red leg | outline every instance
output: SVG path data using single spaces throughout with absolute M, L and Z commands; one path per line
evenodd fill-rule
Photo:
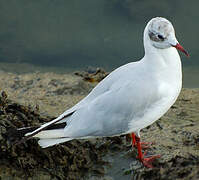
M 131 134 L 132 142 L 132 147 L 135 147 L 137 145 L 136 141 L 136 137 L 135 133 L 133 133 Z
M 132 147 L 137 147 L 137 139 L 136 141 L 137 137 L 134 132 L 133 134 L 132 132 L 131 136 L 132 140 Z M 141 144 L 142 149 L 146 149 L 150 147 L 146 145 L 151 145 L 154 143 L 150 142 L 140 142 Z
M 160 158 L 160 155 L 151 156 L 149 157 L 145 157 L 145 156 L 147 152 L 145 151 L 143 155 L 142 150 L 140 139 L 138 136 L 136 139 L 137 140 L 136 143 L 137 141 L 138 156 L 137 158 L 142 162 L 144 166 L 149 168 L 153 168 L 152 163 L 156 158 Z

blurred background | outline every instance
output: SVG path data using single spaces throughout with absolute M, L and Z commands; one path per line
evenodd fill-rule
M 161 16 L 168 18 L 173 24 L 176 31 L 176 35 L 178 40 L 192 56 L 188 59 L 180 52 L 184 68 L 184 87 L 199 87 L 199 53 L 198 40 L 199 14 L 198 9 L 199 5 L 199 1 L 194 0 L 190 1 L 184 0 L 167 1 L 145 0 L 76 0 L 69 1 L 63 0 L 9 0 L 0 0 L 0 70 L 13 71 L 19 73 L 34 71 L 45 69 L 61 73 L 65 72 L 78 70 L 87 68 L 88 66 L 95 67 L 101 67 L 108 71 L 114 70 L 113 69 L 126 63 L 140 59 L 144 54 L 142 39 L 145 25 L 152 17 Z

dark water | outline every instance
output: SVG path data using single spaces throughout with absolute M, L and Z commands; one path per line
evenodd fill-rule
M 159 3 L 156 1 L 118 0 L 75 0 L 71 1 L 59 0 L 45 0 L 41 1 L 35 0 L 14 0 L 10 1 L 4 0 L 0 0 L 0 62 L 7 63 L 15 63 L 19 64 L 26 63 L 44 67 L 59 68 L 67 70 L 84 68 L 88 66 L 103 67 L 109 71 L 121 65 L 131 61 L 137 60 L 143 56 L 142 33 L 147 21 L 156 16 L 163 16 L 171 20 L 174 25 L 179 42 L 190 52 L 191 58 L 187 61 L 185 56 L 181 54 L 184 66 L 189 69 L 184 73 L 192 73 L 191 68 L 194 68 L 194 74 L 187 77 L 198 75 L 199 63 L 198 59 L 199 53 L 197 40 L 198 34 L 198 19 L 199 15 L 198 8 L 199 2 L 195 0 L 189 2 L 185 0 L 167 1 Z M 194 86 L 195 81 L 188 86 L 196 87 L 199 83 Z

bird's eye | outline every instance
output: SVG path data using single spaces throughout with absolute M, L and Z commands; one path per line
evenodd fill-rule
M 165 39 L 162 35 L 158 35 L 158 37 L 160 40 L 164 40 Z

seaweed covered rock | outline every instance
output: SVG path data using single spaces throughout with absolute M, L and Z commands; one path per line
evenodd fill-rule
M 0 97 L 0 180 L 11 179 L 79 179 L 99 180 L 102 175 L 104 180 L 109 175 L 109 179 L 134 179 L 138 180 L 149 179 L 185 179 L 198 180 L 199 170 L 199 89 L 183 89 L 178 100 L 166 114 L 160 120 L 141 131 L 141 135 L 142 141 L 151 142 L 155 142 L 148 151 L 148 154 L 160 154 L 161 158 L 156 161 L 154 165 L 155 169 L 145 169 L 136 158 L 137 154 L 136 148 L 132 149 L 130 144 L 126 143 L 126 137 L 103 138 L 84 141 L 82 140 L 78 141 L 74 140 L 66 143 L 45 149 L 41 149 L 38 145 L 36 139 L 31 139 L 24 143 L 14 147 L 11 143 L 16 137 L 12 139 L 8 132 L 14 129 L 30 126 L 38 126 L 49 121 L 84 98 L 96 83 L 92 83 L 85 81 L 84 76 L 81 72 L 80 77 L 73 74 L 37 73 L 32 73 L 20 75 L 0 72 L 1 77 L 0 81 L 1 89 L 5 89 L 9 95 L 9 99 L 4 91 Z M 88 72 L 92 77 L 98 71 L 90 69 Z
M 177 157 L 173 157 L 172 159 L 165 163 L 159 163 L 156 165 L 160 168 L 148 169 L 138 169 L 132 173 L 132 179 L 141 180 L 146 180 L 150 179 L 157 180 L 170 180 L 179 179 L 194 180 L 198 180 L 199 178 L 199 172 L 198 167 L 199 157 L 190 156 L 189 158 L 185 158 L 180 156 L 175 156 Z
M 76 75 L 82 77 L 83 80 L 86 81 L 93 83 L 97 83 L 104 79 L 109 73 L 104 70 L 100 68 L 97 68 L 95 69 L 91 67 L 89 67 L 87 71 L 80 71 L 80 72 L 78 71 L 74 73 Z
M 12 141 L 15 140 L 10 138 L 10 130 L 16 129 L 20 127 L 37 126 L 53 118 L 51 117 L 41 117 L 38 112 L 38 108 L 33 108 L 24 106 L 11 101 L 7 97 L 6 93 L 2 92 L 0 99 L 0 170 L 0 179 L 4 179 L 9 178 L 13 179 L 20 178 L 26 179 L 28 177 L 31 179 L 80 179 L 80 177 L 85 176 L 89 172 L 103 172 L 102 164 L 104 163 L 101 159 L 100 148 L 95 148 L 96 145 L 91 143 L 87 141 L 81 142 L 75 140 L 71 142 L 68 142 L 64 145 L 60 145 L 45 149 L 41 149 L 37 144 L 37 140 L 33 139 L 19 145 L 12 145 Z

